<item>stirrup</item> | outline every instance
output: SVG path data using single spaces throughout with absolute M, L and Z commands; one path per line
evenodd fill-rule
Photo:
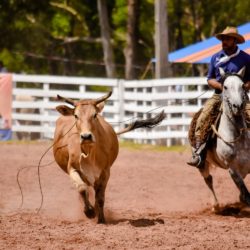
M 199 169 L 202 169 L 204 167 L 205 163 L 204 159 L 202 159 L 202 156 L 198 154 L 195 155 L 198 159 L 197 163 L 192 162 L 190 161 L 186 163 L 189 165 L 195 167 Z M 192 158 L 194 157 L 193 155 Z
M 191 160 L 186 163 L 191 166 L 198 167 L 200 165 L 201 161 L 201 156 L 197 154 L 194 154 L 191 159 Z M 193 161 L 196 160 L 195 162 Z

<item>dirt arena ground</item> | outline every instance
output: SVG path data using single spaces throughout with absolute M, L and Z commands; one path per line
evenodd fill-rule
M 121 147 L 119 155 L 111 170 L 111 177 L 107 188 L 105 210 L 107 225 L 98 225 L 95 220 L 88 220 L 83 214 L 83 208 L 78 195 L 68 176 L 62 172 L 55 163 L 40 168 L 41 181 L 43 196 L 43 205 L 41 211 L 37 213 L 41 200 L 37 171 L 38 162 L 45 151 L 50 146 L 49 142 L 39 142 L 35 143 L 0 143 L 0 249 L 92 249 L 185 249 L 224 249 L 250 249 L 250 209 L 242 207 L 237 203 L 239 194 L 227 171 L 219 169 L 213 170 L 215 188 L 222 207 L 222 214 L 218 215 L 213 214 L 210 209 L 211 195 L 202 178 L 197 170 L 185 164 L 190 155 L 189 148 L 181 152 L 163 151 L 155 151 L 151 149 L 142 149 L 138 150 Z M 20 168 L 24 168 L 19 173 L 19 179 L 24 198 L 22 207 L 20 210 L 21 196 L 17 182 L 17 173 Z M 53 157 L 51 151 L 43 158 L 42 165 L 53 162 Z M 246 177 L 246 183 L 250 189 L 250 178 Z

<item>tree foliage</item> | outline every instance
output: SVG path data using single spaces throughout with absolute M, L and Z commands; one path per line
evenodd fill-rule
M 97 5 L 97 1 L 89 0 L 82 1 L 74 0 L 0 0 L 0 60 L 4 61 L 6 67 L 12 72 L 22 72 L 34 74 L 46 74 L 69 75 L 104 77 L 106 75 L 105 70 Z M 169 47 L 171 52 L 177 49 L 207 38 L 222 30 L 229 25 L 238 26 L 250 20 L 250 1 L 226 0 L 168 0 Z M 154 55 L 154 0 L 149 0 L 139 1 L 139 17 L 136 37 L 137 41 L 136 51 L 137 57 L 133 65 L 136 73 L 136 78 L 140 78 L 147 64 Z M 128 0 L 109 0 L 107 3 L 109 22 L 111 29 L 111 43 L 113 48 L 118 77 L 125 77 L 125 60 L 124 51 L 126 47 L 128 8 Z M 173 65 L 175 75 L 190 75 L 194 72 L 191 65 Z M 146 75 L 151 78 L 154 75 Z

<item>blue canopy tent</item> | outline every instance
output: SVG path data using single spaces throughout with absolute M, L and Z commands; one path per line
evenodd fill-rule
M 217 38 L 213 37 L 194 44 L 181 49 L 177 50 L 173 52 L 169 53 L 169 62 L 176 63 L 209 63 L 212 55 L 220 50 L 221 50 L 221 43 Z M 250 22 L 249 22 L 245 24 L 237 27 L 240 34 L 243 35 L 246 41 L 244 44 L 239 44 L 239 48 L 250 54 Z

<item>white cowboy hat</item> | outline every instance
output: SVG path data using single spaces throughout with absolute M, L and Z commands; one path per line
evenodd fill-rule
M 216 38 L 220 40 L 222 40 L 223 35 L 224 36 L 228 36 L 236 38 L 236 42 L 239 44 L 244 43 L 245 41 L 244 37 L 238 33 L 238 31 L 236 27 L 226 27 L 228 28 L 224 29 L 222 33 L 219 33 L 215 35 Z

